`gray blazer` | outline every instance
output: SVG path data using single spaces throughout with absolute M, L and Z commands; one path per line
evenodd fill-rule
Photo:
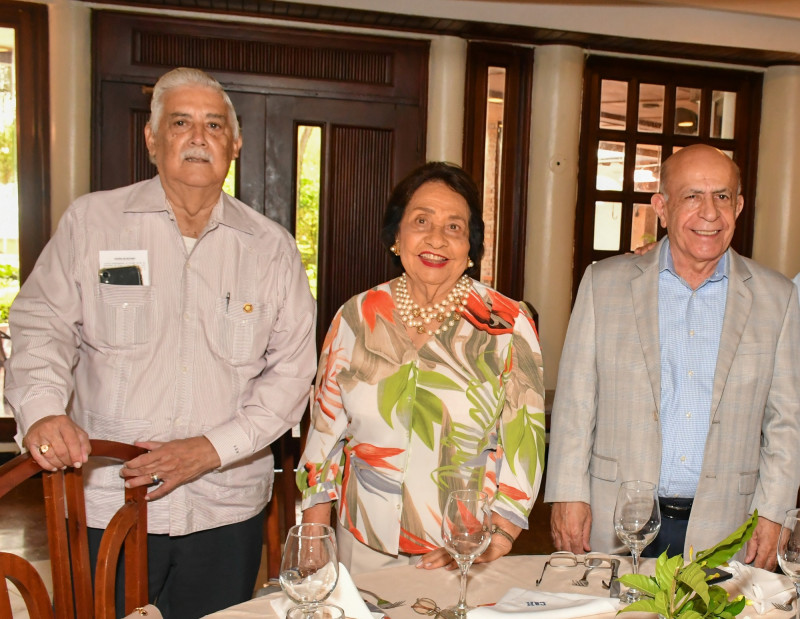
M 567 332 L 552 415 L 545 502 L 584 501 L 592 506 L 591 549 L 606 552 L 623 550 L 613 528 L 613 511 L 620 482 L 638 478 L 658 484 L 661 460 L 660 397 L 660 356 L 658 312 L 658 256 L 663 241 L 645 256 L 621 255 L 590 266 L 583 277 Z M 728 294 L 714 381 L 710 423 L 700 479 L 688 528 L 684 556 L 692 545 L 696 551 L 710 547 L 735 530 L 756 507 L 760 516 L 782 523 L 784 511 L 795 506 L 800 475 L 800 311 L 796 289 L 788 279 L 730 250 Z

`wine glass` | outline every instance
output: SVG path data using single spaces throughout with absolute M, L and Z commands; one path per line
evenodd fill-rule
M 450 609 L 459 617 L 466 617 L 467 610 L 466 595 L 467 574 L 474 560 L 486 550 L 491 540 L 491 518 L 488 495 L 484 492 L 475 490 L 456 490 L 449 494 L 443 515 L 442 526 L 442 538 L 444 547 L 454 558 L 461 570 L 459 603 Z
M 327 525 L 312 523 L 305 523 L 292 527 L 288 532 L 281 563 L 279 580 L 282 588 L 289 598 L 299 605 L 307 605 L 308 612 L 312 613 L 314 607 L 329 597 L 337 584 L 338 576 L 338 562 L 336 554 L 335 535 L 333 529 Z
M 797 619 L 800 619 L 800 509 L 790 509 L 786 513 L 780 532 L 777 547 L 777 557 L 781 570 L 792 580 L 798 596 Z
M 645 481 L 636 480 L 623 482 L 619 489 L 614 514 L 614 525 L 617 536 L 630 550 L 633 561 L 633 574 L 638 574 L 639 565 L 639 558 L 642 551 L 656 536 L 660 528 L 661 520 L 659 505 L 655 485 Z M 630 588 L 620 597 L 623 602 L 631 603 L 637 601 L 641 596 L 641 592 L 634 588 Z
M 286 619 L 345 619 L 344 611 L 341 607 L 330 604 L 318 604 L 314 606 L 306 605 L 295 606 L 289 609 L 286 614 Z

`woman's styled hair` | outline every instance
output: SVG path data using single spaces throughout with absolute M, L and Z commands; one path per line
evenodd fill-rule
M 469 210 L 469 257 L 477 266 L 484 252 L 484 223 L 482 217 L 480 192 L 471 177 L 459 166 L 445 162 L 429 162 L 414 170 L 396 185 L 389 198 L 384 216 L 381 241 L 390 252 L 395 265 L 400 266 L 400 258 L 392 253 L 390 249 L 396 241 L 398 230 L 406 208 L 415 192 L 423 185 L 430 182 L 441 182 L 465 199 Z

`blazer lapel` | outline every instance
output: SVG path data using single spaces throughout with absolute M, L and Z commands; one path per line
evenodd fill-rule
M 728 254 L 730 262 L 729 277 L 725 311 L 715 371 L 710 416 L 711 422 L 715 419 L 725 384 L 752 307 L 752 293 L 746 281 L 750 279 L 751 274 L 744 261 L 732 248 Z
M 661 249 L 664 241 L 662 240 L 654 249 L 636 260 L 635 265 L 639 270 L 631 280 L 631 293 L 637 328 L 653 393 L 656 409 L 660 414 L 660 348 L 658 326 L 658 262 Z

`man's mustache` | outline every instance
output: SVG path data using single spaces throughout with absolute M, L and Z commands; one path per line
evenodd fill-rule
M 193 159 L 199 159 L 210 162 L 212 160 L 212 156 L 210 152 L 204 148 L 196 147 L 192 147 L 182 151 L 181 156 L 182 160 Z

